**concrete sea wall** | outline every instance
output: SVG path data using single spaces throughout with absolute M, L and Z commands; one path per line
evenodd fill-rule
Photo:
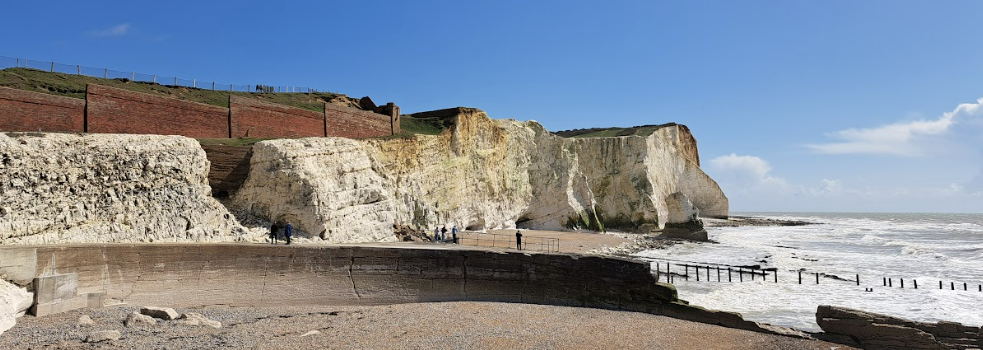
M 739 314 L 708 310 L 691 306 L 678 299 L 673 286 L 656 282 L 647 263 L 624 259 L 577 255 L 512 253 L 481 250 L 351 246 L 272 246 L 256 244 L 126 244 L 0 247 L 0 275 L 18 276 L 19 285 L 31 277 L 37 295 L 32 310 L 45 314 L 105 303 L 122 303 L 141 306 L 193 307 L 215 305 L 242 306 L 310 305 L 370 305 L 417 302 L 468 301 L 490 301 L 590 307 L 651 313 L 724 326 L 772 333 L 789 331 L 743 320 Z

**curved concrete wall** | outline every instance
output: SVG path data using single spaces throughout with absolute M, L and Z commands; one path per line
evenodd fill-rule
M 37 276 L 77 273 L 79 293 L 106 293 L 106 298 L 139 305 L 148 304 L 176 307 L 211 305 L 249 306 L 335 304 L 384 304 L 410 302 L 479 300 L 551 304 L 642 310 L 646 306 L 676 301 L 675 289 L 667 285 L 657 284 L 647 264 L 628 260 L 570 255 L 530 254 L 451 249 L 447 250 L 350 246 L 316 247 L 299 247 L 229 244 L 200 245 L 182 244 L 141 245 L 80 245 L 37 248 L 36 271 Z
M 102 300 L 144 306 L 191 307 L 213 305 L 246 306 L 391 304 L 396 303 L 450 301 L 494 301 L 591 307 L 652 313 L 694 321 L 776 334 L 778 328 L 743 320 L 740 314 L 696 308 L 678 299 L 672 285 L 657 283 L 647 263 L 632 260 L 593 256 L 486 251 L 482 250 L 374 247 L 360 246 L 274 246 L 254 244 L 129 244 L 20 247 L 0 247 L 0 275 L 16 276 L 21 285 L 28 278 L 34 278 L 35 289 L 41 280 L 77 278 L 76 297 L 66 296 L 59 303 L 33 306 L 48 314 L 85 306 L 100 305 Z

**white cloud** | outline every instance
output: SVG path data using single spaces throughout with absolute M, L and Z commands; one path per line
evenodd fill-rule
M 783 190 L 788 187 L 787 183 L 784 179 L 770 175 L 771 167 L 766 161 L 756 156 L 744 155 L 737 155 L 733 153 L 732 154 L 717 157 L 711 160 L 710 164 L 714 169 L 716 174 L 715 178 L 719 177 L 723 181 L 740 190 L 746 190 L 760 188 L 764 187 L 770 189 Z
M 106 29 L 91 31 L 90 35 L 98 37 L 117 37 L 125 35 L 130 31 L 131 25 L 128 23 L 124 23 Z
M 891 124 L 873 128 L 852 128 L 831 133 L 826 135 L 844 141 L 821 144 L 810 144 L 806 146 L 819 153 L 828 154 L 880 154 L 906 156 L 920 156 L 925 154 L 925 147 L 936 137 L 947 134 L 955 125 L 970 117 L 983 115 L 983 98 L 979 98 L 975 103 L 966 103 L 958 105 L 953 111 L 945 113 L 936 120 L 923 120 Z

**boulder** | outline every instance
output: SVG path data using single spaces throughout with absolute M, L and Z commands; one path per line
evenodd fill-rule
M 8 282 L 0 278 L 0 334 L 13 327 L 16 322 L 16 318 L 24 315 L 27 309 L 29 309 L 33 302 L 33 293 L 28 292 L 26 289 Z
M 130 327 L 140 325 L 157 325 L 157 319 L 153 317 L 137 312 L 131 312 L 124 321 L 124 325 Z
M 866 349 L 905 349 L 928 350 L 972 347 L 973 343 L 980 340 L 961 337 L 972 337 L 972 332 L 961 332 L 960 338 L 952 338 L 956 332 L 972 329 L 957 323 L 944 321 L 936 324 L 925 323 L 858 310 L 832 306 L 822 305 L 817 308 L 816 323 L 828 334 L 850 337 Z
M 222 326 L 221 322 L 214 320 L 209 319 L 203 315 L 196 313 L 190 312 L 181 315 L 178 321 L 181 324 L 193 326 L 206 326 L 214 328 L 221 328 Z
M 140 313 L 141 314 L 160 319 L 167 320 L 174 320 L 179 318 L 181 315 L 172 308 L 153 307 L 152 306 L 141 308 Z
M 78 325 L 83 326 L 87 326 L 94 325 L 95 323 L 93 319 L 89 316 L 87 315 L 83 315 L 79 317 L 78 321 Z
M 88 343 L 96 343 L 100 342 L 117 340 L 121 337 L 121 333 L 116 330 L 105 330 L 99 331 L 90 332 L 86 337 L 84 341 Z

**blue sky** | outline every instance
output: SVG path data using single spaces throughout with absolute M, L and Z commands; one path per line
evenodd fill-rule
M 830 211 L 983 212 L 983 25 L 978 24 L 983 2 L 977 1 L 864 1 L 534 1 L 467 2 L 463 1 L 252 2 L 169 1 L 165 2 L 54 1 L 42 5 L 21 1 L 4 4 L 0 55 L 226 83 L 310 86 L 399 104 L 405 113 L 460 106 L 481 108 L 494 118 L 535 119 L 551 130 L 676 122 L 688 125 L 698 139 L 703 168 L 724 187 L 734 211 Z

